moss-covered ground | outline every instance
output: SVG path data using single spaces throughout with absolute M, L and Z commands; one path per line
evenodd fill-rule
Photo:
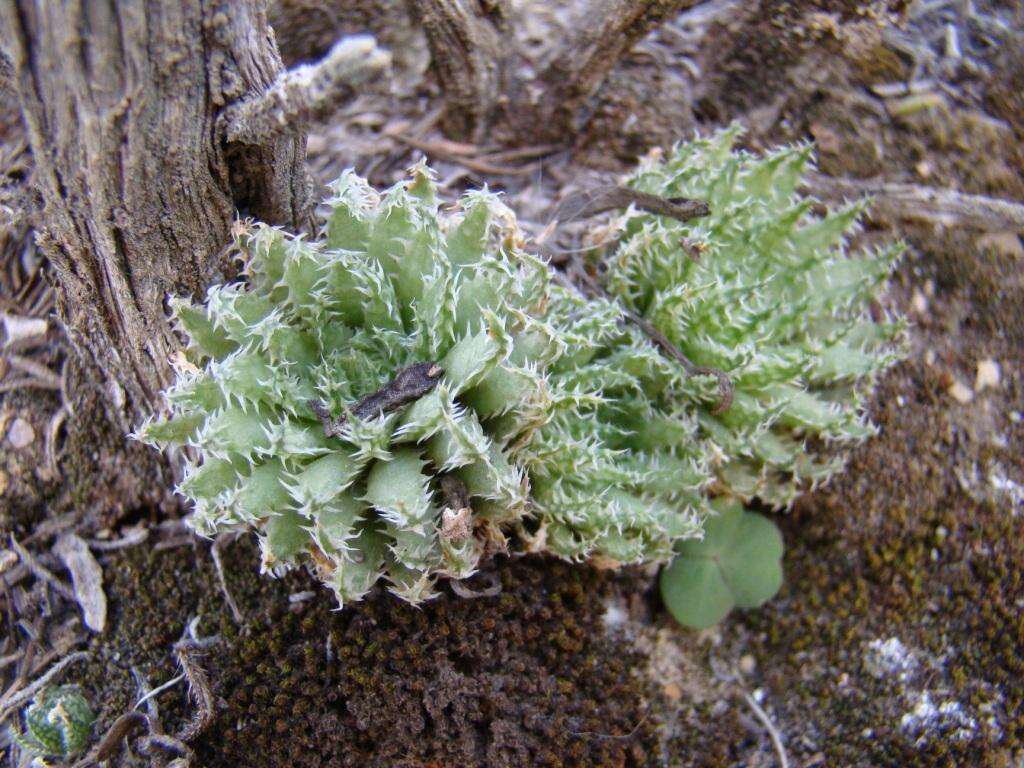
M 591 569 L 535 558 L 503 562 L 494 573 L 502 585 L 499 596 L 466 599 L 447 594 L 417 610 L 382 592 L 346 611 L 338 611 L 329 595 L 311 579 L 299 573 L 277 581 L 258 578 L 252 569 L 259 558 L 252 543 L 243 539 L 225 550 L 229 586 L 246 620 L 238 627 L 225 605 L 209 553 L 188 545 L 165 551 L 138 549 L 110 563 L 108 592 L 115 600 L 110 635 L 95 644 L 86 683 L 104 710 L 101 730 L 139 696 L 134 668 L 152 688 L 178 674 L 170 650 L 196 616 L 195 636 L 221 638 L 199 657 L 218 703 L 211 723 L 194 744 L 200 766 L 334 766 L 621 766 L 650 764 L 657 747 L 654 719 L 646 715 L 640 654 L 624 639 L 604 632 L 605 602 L 624 589 L 630 577 L 606 577 Z M 164 728 L 172 734 L 191 713 L 183 683 L 157 696 Z

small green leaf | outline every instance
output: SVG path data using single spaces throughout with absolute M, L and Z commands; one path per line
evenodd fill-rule
M 781 561 L 783 553 L 783 543 L 781 534 L 776 525 L 765 517 L 754 513 L 745 512 L 740 517 L 740 522 L 735 531 L 732 546 L 722 553 L 720 565 L 734 596 L 738 608 L 751 608 L 759 606 L 774 596 L 782 585 L 782 575 Z
M 697 629 L 705 629 L 719 622 L 735 605 L 733 594 L 723 579 L 721 570 L 711 558 L 689 558 L 679 557 L 662 572 L 660 584 L 663 599 L 672 616 L 682 624 Z
M 737 501 L 717 499 L 714 505 L 718 513 L 705 522 L 705 538 L 701 541 L 686 541 L 678 549 L 678 556 L 661 574 L 660 589 L 667 608 L 678 622 L 696 629 L 705 629 L 720 621 L 733 607 L 750 608 L 759 606 L 776 594 L 782 583 L 781 559 L 783 552 L 782 537 L 777 527 L 766 517 L 744 510 Z

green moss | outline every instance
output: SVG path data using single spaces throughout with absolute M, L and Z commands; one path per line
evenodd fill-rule
M 950 467 L 994 460 L 1021 469 L 1020 445 L 984 446 L 968 437 L 949 446 L 944 436 L 965 426 L 947 398 L 923 404 L 915 394 L 933 372 L 920 362 L 906 364 L 883 384 L 875 413 L 883 435 L 854 454 L 844 480 L 800 503 L 792 517 L 784 521 L 791 547 L 785 562 L 791 588 L 783 606 L 741 619 L 756 639 L 758 662 L 769 671 L 770 689 L 793 711 L 804 712 L 825 735 L 821 744 L 828 765 L 1004 765 L 1008 754 L 1024 747 L 1024 656 L 1024 625 L 1016 606 L 1024 592 L 1019 563 L 1024 562 L 1024 544 L 1008 506 L 975 499 L 961 487 Z M 946 663 L 930 663 L 909 689 L 943 691 L 969 709 L 980 725 L 974 740 L 932 738 L 919 748 L 898 729 L 901 716 L 911 708 L 892 679 L 875 680 L 860 666 L 866 644 L 875 638 L 897 637 L 928 659 L 946 659 Z M 986 726 L 981 712 L 992 706 L 1002 734 Z M 844 689 L 835 682 L 840 671 L 848 673 L 855 681 Z M 1003 395 L 1010 400 L 1022 394 L 1017 387 Z M 919 403 L 913 408 L 900 407 L 900 400 Z M 991 340 L 979 347 L 994 352 Z
M 330 601 L 314 599 L 291 605 L 287 595 L 317 587 L 311 577 L 297 572 L 275 581 L 229 565 L 253 562 L 255 542 L 244 538 L 224 550 L 228 584 L 248 623 L 236 627 L 220 593 L 208 553 L 188 546 L 159 551 L 141 547 L 114 554 L 105 568 L 107 593 L 111 600 L 110 625 L 85 672 L 84 687 L 102 710 L 95 732 L 100 733 L 138 698 L 133 667 L 154 687 L 178 674 L 170 650 L 192 618 L 200 615 L 199 636 L 220 634 L 224 641 L 202 659 L 218 699 L 224 702 L 211 726 L 194 745 L 203 766 L 391 766 L 407 760 L 444 765 L 647 765 L 657 743 L 654 720 L 645 718 L 645 692 L 634 672 L 641 660 L 625 640 L 608 638 L 602 625 L 604 601 L 634 575 L 604 576 L 590 568 L 531 558 L 502 564 L 500 597 L 469 600 L 443 596 L 419 610 L 381 593 L 354 609 L 332 611 Z M 164 730 L 173 733 L 193 714 L 183 685 L 159 695 Z

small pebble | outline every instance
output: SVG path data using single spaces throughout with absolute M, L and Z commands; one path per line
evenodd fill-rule
M 988 387 L 996 388 L 1000 382 L 1000 368 L 998 363 L 990 359 L 983 359 L 978 362 L 976 375 L 975 390 L 980 391 Z
M 756 660 L 751 654 L 747 654 L 742 656 L 739 662 L 739 668 L 742 673 L 746 675 L 752 674 L 756 668 Z
M 925 295 L 919 290 L 915 290 L 912 296 L 911 302 L 914 310 L 917 314 L 922 315 L 926 314 L 928 310 L 928 301 Z
M 13 422 L 8 432 L 7 437 L 8 442 L 16 449 L 22 449 L 30 445 L 35 440 L 35 434 L 34 430 L 29 422 L 22 418 L 16 418 Z
M 969 387 L 957 379 L 949 388 L 949 393 L 954 399 L 963 404 L 969 403 L 973 398 L 973 392 Z

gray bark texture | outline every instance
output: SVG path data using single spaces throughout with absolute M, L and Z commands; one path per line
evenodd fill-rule
M 444 93 L 446 108 L 443 120 L 445 132 L 454 138 L 480 141 L 484 132 L 497 120 L 502 97 L 509 97 L 505 89 L 512 54 L 505 7 L 499 3 L 485 4 L 479 0 L 408 0 L 409 12 L 422 27 L 427 38 L 434 70 Z
M 0 5 L 0 39 L 8 60 L 34 162 L 34 177 L 43 205 L 37 236 L 54 268 L 58 311 L 76 348 L 106 383 L 106 405 L 112 420 L 123 430 L 134 426 L 159 403 L 159 394 L 170 378 L 169 358 L 178 345 L 166 317 L 165 300 L 170 294 L 202 297 L 208 284 L 221 270 L 220 261 L 236 211 L 294 229 L 306 224 L 309 185 L 304 166 L 305 140 L 301 133 L 276 134 L 250 144 L 224 142 L 217 128 L 218 113 L 229 105 L 267 90 L 282 68 L 262 1 L 65 0 L 4 0 Z
M 589 115 L 588 105 L 617 62 L 639 41 L 663 22 L 707 0 L 590 0 L 580 18 L 574 34 L 540 72 L 532 75 L 528 63 L 520 60 L 502 0 L 407 0 L 411 15 L 422 25 L 430 47 L 433 66 L 447 103 L 443 127 L 452 138 L 477 142 L 496 137 L 509 144 L 563 141 L 582 128 Z

